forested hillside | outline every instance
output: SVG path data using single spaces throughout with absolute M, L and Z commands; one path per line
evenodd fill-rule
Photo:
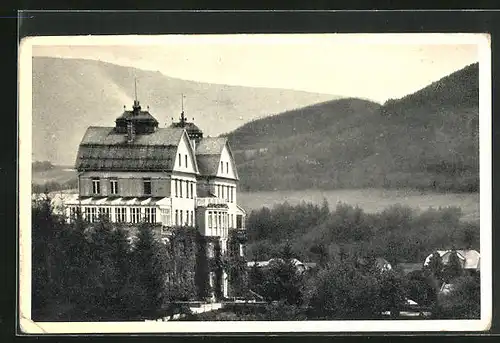
M 406 187 L 444 191 L 477 191 L 479 182 L 478 149 L 479 98 L 478 64 L 473 64 L 438 81 L 413 94 L 397 100 L 390 100 L 382 105 L 355 98 L 330 101 L 251 122 L 228 134 L 232 146 L 236 156 L 243 190 L 303 189 L 314 188 L 324 189 L 374 187 Z

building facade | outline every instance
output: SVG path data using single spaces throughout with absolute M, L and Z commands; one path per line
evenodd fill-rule
M 173 123 L 170 127 L 160 128 L 156 119 L 147 111 L 142 110 L 139 101 L 135 100 L 131 111 L 126 110 L 116 119 L 114 127 L 89 127 L 80 143 L 76 163 L 78 174 L 78 193 L 64 202 L 69 221 L 79 210 L 84 220 L 94 222 L 105 216 L 112 222 L 135 224 L 145 221 L 159 227 L 167 234 L 170 227 L 196 227 L 200 234 L 218 242 L 222 253 L 226 251 L 230 230 L 244 230 L 245 212 L 237 203 L 237 190 L 239 178 L 231 149 L 226 138 L 203 138 L 203 132 L 193 123 L 187 121 L 182 111 L 179 122 Z M 223 274 L 223 294 L 227 297 L 227 275 Z M 240 253 L 244 250 L 241 242 Z

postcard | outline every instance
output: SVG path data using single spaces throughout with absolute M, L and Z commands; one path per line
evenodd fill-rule
M 492 316 L 491 175 L 491 54 L 488 34 L 268 34 L 26 37 L 21 41 L 19 52 L 19 326 L 25 334 L 146 333 L 217 333 L 482 331 L 489 329 Z

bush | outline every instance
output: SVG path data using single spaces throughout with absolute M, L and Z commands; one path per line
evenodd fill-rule
M 481 296 L 479 277 L 463 276 L 452 281 L 453 288 L 448 294 L 441 294 L 438 298 L 438 307 L 434 317 L 445 319 L 451 318 L 456 319 L 480 319 L 480 294 Z

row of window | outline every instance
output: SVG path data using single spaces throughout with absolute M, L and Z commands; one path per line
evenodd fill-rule
M 92 222 L 96 222 L 99 218 L 104 217 L 113 222 L 122 223 L 128 222 L 137 223 L 142 221 L 150 223 L 156 223 L 156 208 L 152 207 L 133 207 L 129 208 L 125 207 L 118 207 L 114 208 L 110 207 L 83 206 L 82 209 L 82 213 L 83 219 Z M 70 207 L 71 216 L 74 218 L 77 213 L 77 207 Z
M 101 194 L 101 180 L 98 178 L 93 178 L 92 181 L 92 193 L 97 195 Z M 147 178 L 143 179 L 143 194 L 147 195 L 151 195 L 152 193 L 151 180 L 152 179 Z M 110 179 L 110 194 L 114 195 L 118 195 L 119 193 L 118 180 L 116 179 Z
M 211 235 L 223 237 L 227 237 L 228 233 L 228 227 L 232 227 L 229 222 L 229 218 L 234 218 L 234 215 L 231 216 L 224 212 L 220 211 L 207 211 L 208 229 L 209 230 L 208 234 Z
M 231 203 L 235 202 L 234 196 L 236 187 L 233 186 L 217 185 L 215 187 L 217 197 L 222 199 L 226 199 L 227 201 Z
M 192 210 L 184 210 L 186 211 L 180 210 L 175 210 L 175 225 L 178 226 L 186 225 L 187 226 L 193 226 L 195 225 L 194 218 L 194 211 Z
M 195 195 L 195 182 L 176 179 L 173 179 L 174 183 L 175 195 L 175 197 L 179 197 L 182 198 L 183 196 L 184 190 L 183 192 L 184 188 L 186 192 L 185 191 L 186 198 L 190 198 L 193 199 Z

